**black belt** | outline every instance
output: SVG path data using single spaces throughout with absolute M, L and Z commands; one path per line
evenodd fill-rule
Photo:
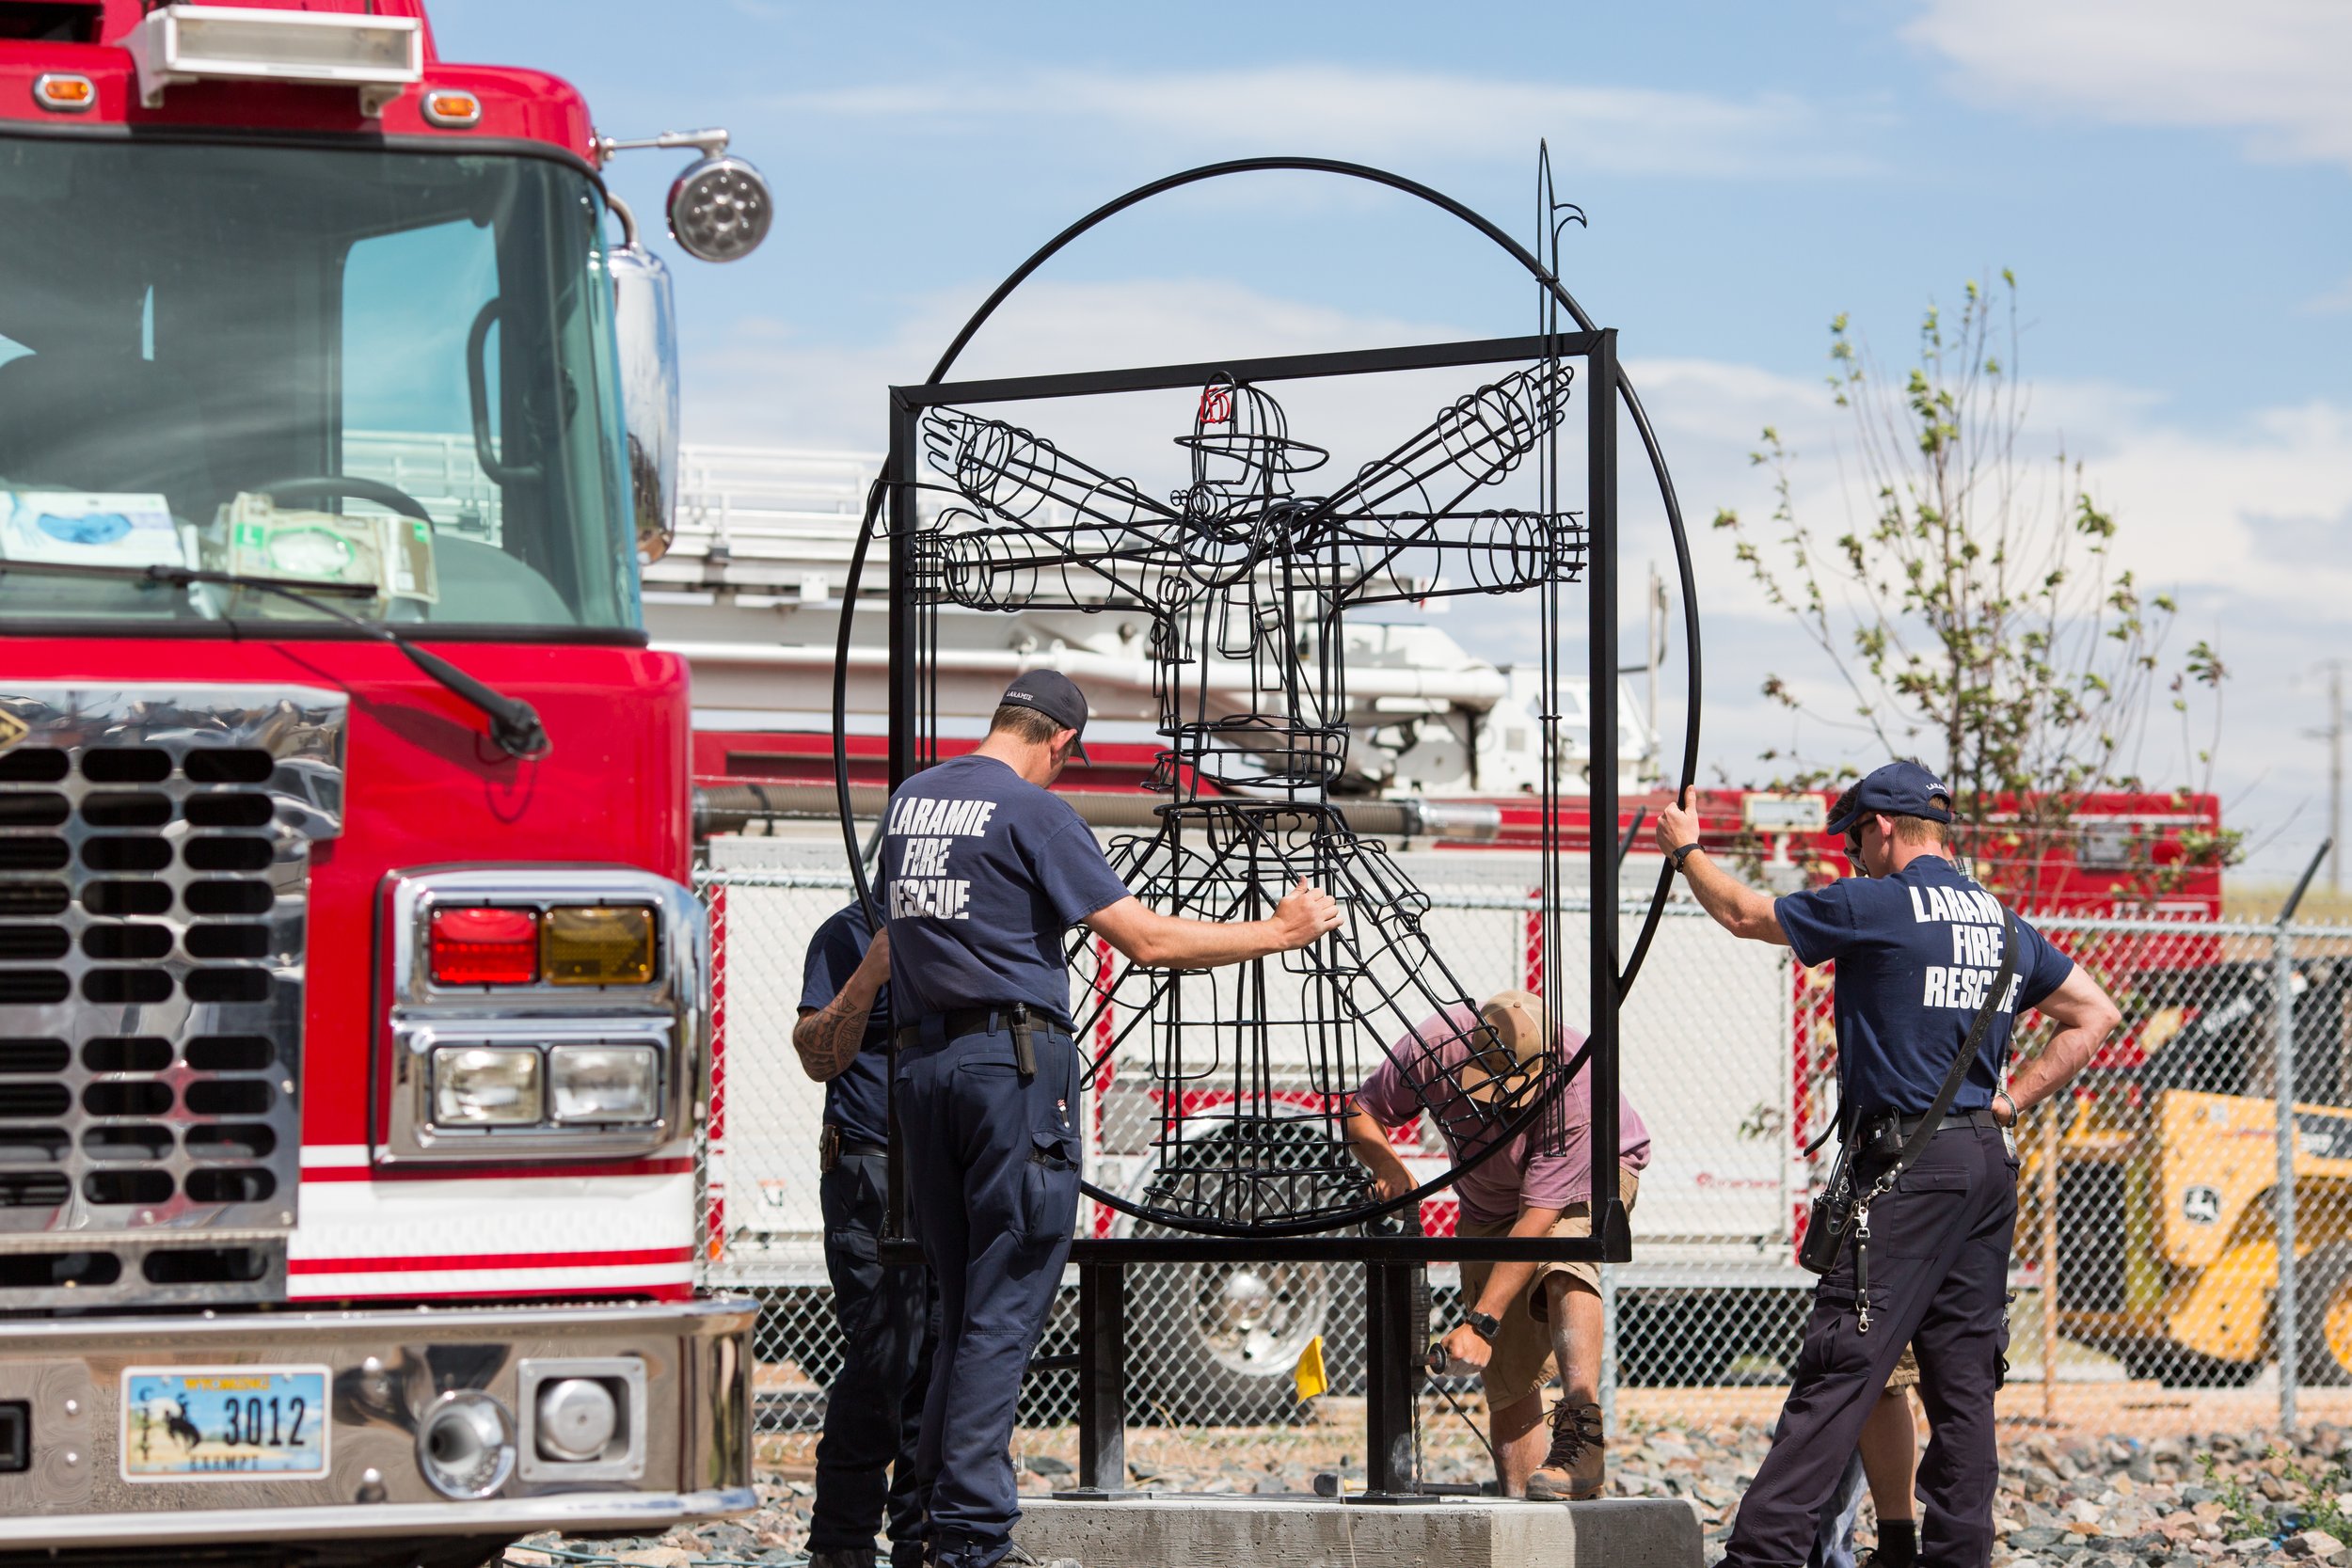
M 2000 1125 L 1988 1106 L 1971 1110 L 1947 1112 L 1936 1128 L 1939 1132 L 1965 1127 L 1979 1127 L 2000 1131 Z M 1900 1136 L 1908 1138 L 1925 1119 L 1924 1114 L 1897 1117 L 1896 1121 Z
M 887 1158 L 888 1148 L 885 1144 L 868 1142 L 844 1137 L 837 1138 L 834 1147 L 836 1156 L 844 1157 Z
M 967 1036 L 1009 1031 L 1013 1039 L 1016 1069 L 1023 1078 L 1034 1078 L 1037 1069 L 1031 1035 L 1038 1030 L 1057 1031 L 1074 1038 L 1074 1030 L 1064 1019 L 1018 1003 L 1002 1006 L 954 1009 L 938 1015 L 944 1038 L 950 1041 Z M 903 1051 L 921 1044 L 923 1028 L 921 1022 L 898 1030 L 895 1043 Z
M 1023 1005 L 995 1007 L 977 1007 L 954 1009 L 939 1015 L 943 1037 L 951 1040 L 969 1035 L 1009 1031 L 1022 1024 L 1053 1029 L 1075 1037 L 1072 1025 L 1060 1018 Z M 923 1029 L 919 1022 L 898 1029 L 895 1041 L 900 1050 L 911 1049 L 921 1042 Z

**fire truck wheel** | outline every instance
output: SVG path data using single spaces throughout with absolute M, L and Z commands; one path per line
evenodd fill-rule
M 1332 1316 L 1333 1278 L 1329 1264 L 1238 1261 L 1230 1263 L 1160 1264 L 1135 1269 L 1130 1307 L 1129 1369 L 1149 1402 L 1145 1413 L 1181 1423 L 1218 1426 L 1264 1424 L 1296 1418 L 1306 1408 L 1297 1398 L 1293 1374 L 1302 1353 Z M 1360 1356 L 1343 1362 L 1327 1340 L 1326 1365 L 1336 1385 L 1355 1377 Z
M 1152 1416 L 1205 1425 L 1258 1424 L 1302 1418 L 1310 1407 L 1297 1398 L 1293 1375 L 1307 1345 L 1335 1321 L 1360 1322 L 1363 1313 L 1332 1310 L 1340 1279 L 1360 1280 L 1362 1272 L 1295 1260 L 1160 1264 L 1136 1270 L 1130 1286 L 1128 1366 Z M 1223 1219 L 1245 1220 L 1271 1199 L 1300 1212 L 1324 1212 L 1369 1197 L 1369 1179 L 1349 1157 L 1335 1154 L 1315 1124 L 1283 1117 L 1231 1122 L 1218 1134 L 1185 1144 L 1152 1176 L 1141 1195 L 1144 1206 L 1200 1207 Z M 1360 1338 L 1352 1351 L 1327 1338 L 1324 1360 L 1335 1387 L 1351 1387 L 1361 1365 Z M 1174 1233 L 1146 1223 L 1135 1227 L 1137 1238 Z
M 2314 1248 L 2298 1260 L 2298 1372 L 2305 1386 L 2352 1386 L 2352 1243 L 2337 1243 Z

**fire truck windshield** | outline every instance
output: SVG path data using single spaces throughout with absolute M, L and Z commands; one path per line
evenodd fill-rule
M 0 135 L 0 559 L 195 569 L 354 585 L 338 606 L 373 620 L 535 638 L 639 626 L 637 571 L 599 194 L 583 169 L 546 157 Z M 198 631 L 222 618 L 294 623 L 330 635 L 337 624 L 295 600 L 245 588 L 0 574 L 0 625 L 91 620 L 116 631 Z

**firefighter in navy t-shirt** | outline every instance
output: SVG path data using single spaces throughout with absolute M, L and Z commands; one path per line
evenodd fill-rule
M 1895 1188 L 1871 1205 L 1867 1323 L 1856 1308 L 1854 1248 L 1850 1242 L 1818 1290 L 1773 1445 L 1740 1506 L 1724 1562 L 1734 1568 L 1804 1563 L 1820 1513 L 1854 1449 L 1864 1422 L 1907 1343 L 1915 1349 L 1932 1436 L 1918 1473 L 1920 1559 L 1936 1565 L 1986 1563 L 1997 1472 L 1993 1407 L 2005 1341 L 2006 1277 L 2016 1211 L 2015 1168 L 2001 1130 L 2074 1076 L 2120 1019 L 2115 1006 L 2094 980 L 2020 920 L 2013 974 L 1948 1114 Z M 1806 966 L 1836 960 L 1834 990 L 1842 1128 L 1850 1134 L 1890 1121 L 1907 1136 L 1933 1103 L 2002 961 L 2003 908 L 1949 859 L 1950 792 L 1921 765 L 1902 760 L 1877 769 L 1840 797 L 1828 822 L 1862 876 L 1777 898 L 1741 885 L 1697 847 L 1697 819 L 1684 804 L 1662 812 L 1656 839 L 1707 911 L 1737 936 L 1788 945 Z M 2037 1007 L 2059 1025 L 2057 1035 L 2003 1086 L 2014 1013 Z M 1891 1164 L 1891 1156 L 1857 1162 L 1858 1179 L 1867 1183 Z
M 914 1451 L 937 1333 L 937 1292 L 921 1266 L 884 1266 L 877 1256 L 887 1205 L 888 938 L 872 939 L 864 905 L 854 900 L 821 925 L 808 945 L 794 1045 L 808 1076 L 826 1085 L 818 1183 L 827 1269 L 843 1339 L 844 1361 L 830 1385 L 822 1434 L 816 1453 L 816 1489 L 808 1540 L 809 1568 L 874 1568 L 876 1529 L 885 1523 L 892 1542 L 891 1568 L 919 1568 L 927 1490 L 918 1483 Z
M 1010 683 L 977 750 L 915 774 L 895 790 L 885 813 L 879 893 L 888 928 L 898 1063 L 895 1089 L 914 1226 L 942 1295 L 941 1338 L 923 1418 L 918 1467 L 930 1480 L 930 1561 L 950 1568 L 1029 1562 L 1009 1535 L 1019 1512 L 1009 1446 L 1022 1378 L 1069 1256 L 1079 1196 L 1079 1052 L 1071 1033 L 1065 932 L 1082 923 L 1138 966 L 1200 970 L 1304 947 L 1341 923 L 1336 902 L 1302 880 L 1262 920 L 1218 924 L 1161 915 L 1129 894 L 1073 807 L 1046 789 L 1073 755 L 1084 762 L 1085 698 L 1066 676 L 1041 670 Z

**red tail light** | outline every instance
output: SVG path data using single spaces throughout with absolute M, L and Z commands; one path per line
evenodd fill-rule
M 535 911 L 497 908 L 458 908 L 435 911 L 430 921 L 429 961 L 432 980 L 440 985 L 526 984 L 537 979 L 540 921 Z

